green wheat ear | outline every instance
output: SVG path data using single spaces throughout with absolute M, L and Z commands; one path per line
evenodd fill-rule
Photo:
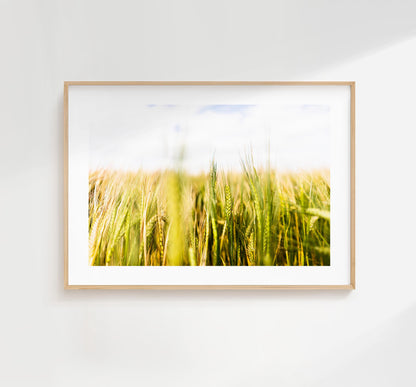
M 126 265 L 127 262 L 127 258 L 130 252 L 130 237 L 131 217 L 131 210 L 129 207 L 128 212 L 126 218 L 125 225 L 124 238 L 125 236 L 124 245 L 124 253 L 122 257 L 121 258 L 122 265 Z
M 254 232 L 251 232 L 248 242 L 248 263 L 250 266 L 255 265 L 255 258 L 254 251 L 255 253 L 254 238 Z
M 219 259 L 219 245 L 217 225 L 217 196 L 216 192 L 217 174 L 217 169 L 216 162 L 212 161 L 210 173 L 210 187 L 209 191 L 210 201 L 209 205 L 210 213 L 211 224 L 213 237 L 212 252 L 212 261 L 214 266 L 220 264 Z
M 164 254 L 164 240 L 163 233 L 162 218 L 159 201 L 157 203 L 157 211 L 158 229 L 158 233 L 159 253 L 159 265 L 162 265 Z
M 229 223 L 231 218 L 232 208 L 232 199 L 230 187 L 228 184 L 225 187 L 225 194 L 226 204 L 225 208 L 226 212 L 226 217 L 227 223 Z

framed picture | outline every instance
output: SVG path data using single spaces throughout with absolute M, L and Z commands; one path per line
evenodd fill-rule
M 248 288 L 355 289 L 354 226 L 354 179 L 355 82 L 64 82 L 65 159 L 65 288 Z

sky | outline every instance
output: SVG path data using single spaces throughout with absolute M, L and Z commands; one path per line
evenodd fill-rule
M 148 104 L 136 106 L 127 113 L 107 112 L 100 121 L 91 124 L 89 133 L 90 149 L 90 169 L 103 168 L 130 170 L 142 169 L 150 172 L 175 167 L 181 150 L 185 150 L 182 166 L 187 172 L 195 174 L 208 171 L 213 157 L 219 168 L 225 170 L 241 171 L 241 161 L 248 154 L 253 154 L 256 166 L 266 166 L 269 153 L 271 167 L 281 171 L 307 170 L 321 168 L 329 168 L 330 160 L 330 108 L 325 105 L 289 105 L 255 104 L 191 105 Z

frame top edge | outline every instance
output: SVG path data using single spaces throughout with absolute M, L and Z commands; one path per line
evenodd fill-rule
M 64 81 L 64 86 L 101 86 L 99 85 L 107 86 L 111 85 L 128 86 L 128 85 L 137 86 L 144 85 L 142 86 L 161 85 L 169 86 L 206 85 L 215 85 L 222 86 L 232 85 L 263 86 L 271 85 L 280 86 L 355 86 L 355 81 Z

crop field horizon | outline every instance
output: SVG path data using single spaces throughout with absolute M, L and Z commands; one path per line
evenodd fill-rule
M 131 172 L 106 169 L 91 170 L 89 176 L 89 265 L 96 266 L 292 266 L 330 266 L 330 177 L 327 169 L 295 173 L 279 173 L 268 168 L 256 169 L 253 162 L 245 161 L 242 172 L 225 172 L 218 169 L 214 161 L 211 165 L 210 172 L 197 175 L 188 174 L 179 168 L 151 173 L 142 171 Z

